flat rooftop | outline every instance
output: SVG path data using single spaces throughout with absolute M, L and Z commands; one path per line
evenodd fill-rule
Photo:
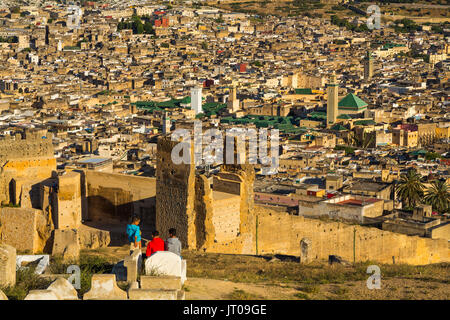
M 362 200 L 356 199 L 349 199 L 337 203 L 337 204 L 344 205 L 362 206 L 380 201 L 380 199 L 366 199 Z
M 77 161 L 77 163 L 84 164 L 96 164 L 104 162 L 110 160 L 110 158 L 86 158 L 88 159 L 84 159 Z
M 386 188 L 388 184 L 370 181 L 356 181 L 350 186 L 345 189 L 357 191 L 368 191 L 377 192 L 381 191 Z
M 213 198 L 214 201 L 220 200 L 223 200 L 235 198 L 237 197 L 240 198 L 239 196 L 234 194 L 217 191 L 212 190 L 214 191 L 212 192 Z

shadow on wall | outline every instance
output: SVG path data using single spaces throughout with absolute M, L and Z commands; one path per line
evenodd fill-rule
M 121 246 L 128 243 L 126 232 L 126 225 L 130 223 L 133 215 L 140 216 L 141 220 L 140 225 L 143 239 L 151 239 L 151 234 L 156 228 L 156 198 L 152 197 L 134 201 L 117 204 L 105 197 L 96 195 L 96 196 L 87 196 L 88 218 L 82 223 L 88 226 L 108 231 L 110 232 L 111 240 L 110 246 Z M 117 197 L 112 197 L 118 202 Z

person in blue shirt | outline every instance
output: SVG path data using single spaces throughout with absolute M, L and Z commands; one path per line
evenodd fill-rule
M 134 216 L 131 223 L 127 225 L 127 234 L 130 245 L 132 249 L 132 250 L 137 248 L 141 249 L 141 231 L 139 225 L 140 221 L 140 217 Z

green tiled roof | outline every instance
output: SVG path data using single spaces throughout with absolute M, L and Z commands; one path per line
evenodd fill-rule
M 352 93 L 350 93 L 339 102 L 338 107 L 341 109 L 348 109 L 357 110 L 362 109 L 368 105 L 368 104 Z
M 338 116 L 337 119 L 351 119 L 351 116 L 347 114 L 342 114 Z
M 335 125 L 331 127 L 331 130 L 338 131 L 347 130 L 347 128 L 339 124 L 335 124 Z
M 295 89 L 295 94 L 312 95 L 313 93 L 312 94 L 312 89 L 308 88 L 297 88 L 299 89 Z
M 354 122 L 354 125 L 364 125 L 362 126 L 368 125 L 372 125 L 376 124 L 376 122 L 372 120 L 359 120 Z

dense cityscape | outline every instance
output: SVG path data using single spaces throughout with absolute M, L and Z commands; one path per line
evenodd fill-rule
M 448 299 L 450 220 L 450 15 L 448 1 L 430 1 L 418 4 L 395 4 L 340 1 L 281 1 L 240 1 L 30 1 L 27 5 L 11 0 L 0 5 L 0 165 L 0 290 L 0 299 L 52 300 L 95 299 L 165 300 L 286 299 Z M 270 294 L 246 287 L 215 296 L 200 292 L 200 278 L 249 283 L 224 270 L 230 265 L 255 265 L 258 280 L 280 282 L 278 269 L 292 270 L 293 284 L 312 264 L 336 276 L 351 267 L 364 272 L 348 281 L 359 281 L 365 289 L 326 287 L 328 283 L 339 283 L 335 278 L 296 289 L 292 286 Z M 378 297 L 365 284 L 368 262 L 391 269 L 398 265 L 426 266 L 420 277 L 435 277 L 436 290 L 389 291 Z M 76 261 L 86 277 L 78 289 L 57 275 Z M 20 281 L 26 264 L 38 262 L 40 285 L 24 288 Z M 182 161 L 173 160 L 181 145 L 180 133 L 189 137 Z M 154 274 L 153 263 L 163 260 L 169 276 Z M 95 258 L 105 260 L 100 271 L 85 270 Z M 167 248 L 170 238 L 179 238 L 180 247 L 176 253 Z M 166 241 L 160 253 L 152 251 L 158 237 Z M 371 13 L 381 9 L 379 24 L 370 24 Z M 136 239 L 124 231 L 134 224 L 140 232 Z M 110 292 L 94 289 L 109 281 L 114 282 Z M 222 139 L 207 136 L 212 132 L 224 133 Z M 419 9 L 417 19 L 405 15 Z M 389 286 L 399 287 L 394 275 Z M 261 158 L 265 151 L 270 165 Z M 271 267 L 256 267 L 270 262 Z M 227 157 L 219 157 L 219 148 Z

